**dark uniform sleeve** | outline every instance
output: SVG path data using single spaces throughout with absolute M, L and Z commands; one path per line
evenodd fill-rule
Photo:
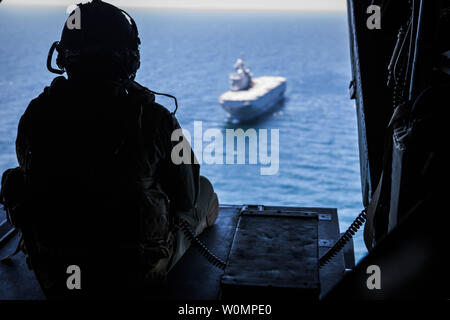
M 16 153 L 19 165 L 23 168 L 26 164 L 27 155 L 30 149 L 31 143 L 30 138 L 31 140 L 31 114 L 34 107 L 34 101 L 32 101 L 27 108 L 25 112 L 22 116 L 19 122 L 17 135 L 16 142 Z
M 190 161 L 187 163 L 174 164 L 171 157 L 173 148 L 181 142 L 179 141 L 172 141 L 171 138 L 174 131 L 181 128 L 176 118 L 164 108 L 164 115 L 160 118 L 160 122 L 156 124 L 159 128 L 159 138 L 162 157 L 158 172 L 158 176 L 164 191 L 168 194 L 170 202 L 171 213 L 183 211 L 182 212 L 188 211 L 195 207 L 199 191 L 199 177 L 200 167 L 191 148 L 189 143 L 185 141 L 188 150 L 190 154 Z
M 23 168 L 27 166 L 27 162 L 28 156 L 30 152 L 31 146 L 31 141 L 33 137 L 33 123 L 38 123 L 43 119 L 40 119 L 40 115 L 42 108 L 46 105 L 48 96 L 50 91 L 50 87 L 45 87 L 42 93 L 36 98 L 31 101 L 28 106 L 21 118 L 19 122 L 17 135 L 16 142 L 16 153 L 19 165 Z M 52 82 L 51 88 L 55 85 L 59 85 L 62 81 L 66 81 L 64 77 L 56 77 Z
M 195 207 L 199 191 L 199 177 L 200 167 L 194 153 L 190 147 L 189 142 L 185 141 L 188 147 L 190 154 L 190 159 L 189 163 L 175 164 L 172 160 L 171 156 L 173 148 L 180 142 L 178 141 L 170 141 L 170 149 L 168 153 L 167 165 L 167 169 L 170 179 L 168 180 L 169 184 L 168 188 L 171 205 L 175 211 L 186 211 Z M 182 129 L 174 116 L 172 116 L 172 132 L 177 129 Z

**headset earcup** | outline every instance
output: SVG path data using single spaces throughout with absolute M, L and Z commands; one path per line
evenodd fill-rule
M 134 77 L 136 74 L 136 73 L 140 66 L 140 57 L 139 50 L 133 52 L 128 54 L 128 73 L 129 75 Z
M 63 49 L 62 49 L 60 44 L 58 44 L 56 48 L 57 53 L 58 53 L 56 60 L 56 62 L 57 66 L 61 69 L 65 69 L 67 65 L 67 62 L 65 58 L 63 52 L 62 54 Z

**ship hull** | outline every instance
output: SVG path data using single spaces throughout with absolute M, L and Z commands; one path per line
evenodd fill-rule
M 249 90 L 233 92 L 229 91 L 223 94 L 219 99 L 220 104 L 229 115 L 232 120 L 236 120 L 241 122 L 253 119 L 267 112 L 283 98 L 286 87 L 286 79 L 282 77 L 262 77 L 254 79 L 254 86 Z

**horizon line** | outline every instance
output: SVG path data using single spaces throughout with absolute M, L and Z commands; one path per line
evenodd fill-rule
M 346 9 L 310 9 L 288 8 L 253 8 L 213 7 L 178 6 L 166 6 L 144 5 L 127 5 L 125 4 L 118 7 L 122 8 L 143 9 L 148 9 L 174 11 L 184 10 L 191 11 L 215 11 L 250 12 L 252 11 L 257 12 L 270 12 L 293 13 L 346 13 Z M 46 7 L 67 8 L 67 6 L 63 4 L 55 3 L 41 3 L 39 4 L 35 3 L 31 4 L 22 2 L 7 2 L 0 5 L 7 7 Z

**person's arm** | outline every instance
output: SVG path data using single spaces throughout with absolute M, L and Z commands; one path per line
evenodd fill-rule
M 171 140 L 174 131 L 181 128 L 176 118 L 165 108 L 157 103 L 153 103 L 144 109 L 144 141 L 146 141 L 150 156 L 155 158 L 151 162 L 157 164 L 156 171 L 156 177 L 162 188 L 169 198 L 170 202 L 170 210 L 172 213 L 177 212 L 185 212 L 191 210 L 196 204 L 197 197 L 199 193 L 199 176 L 200 166 L 194 162 L 195 156 L 188 142 L 185 143 L 185 148 L 190 154 L 190 159 L 189 163 L 174 163 L 171 156 L 174 149 L 180 142 Z
M 26 157 L 28 152 L 30 152 L 30 146 L 31 144 L 30 139 L 31 135 L 30 133 L 31 127 L 30 129 L 31 123 L 31 110 L 33 105 L 32 101 L 20 119 L 18 129 L 16 141 L 16 154 L 18 162 L 21 168 L 26 165 Z
M 165 177 L 163 186 L 168 194 L 171 204 L 171 212 L 182 211 L 187 211 L 191 209 L 195 206 L 199 191 L 199 185 L 200 167 L 197 161 L 188 141 L 183 136 L 184 142 L 184 150 L 190 153 L 188 157 L 191 160 L 186 163 L 175 164 L 172 158 L 172 154 L 173 148 L 181 143 L 181 137 L 179 141 L 172 141 L 171 139 L 172 133 L 176 130 L 181 128 L 177 120 L 174 116 L 171 116 L 171 121 L 168 125 L 169 129 L 167 137 L 167 146 L 165 162 Z M 176 151 L 174 155 L 179 155 Z

